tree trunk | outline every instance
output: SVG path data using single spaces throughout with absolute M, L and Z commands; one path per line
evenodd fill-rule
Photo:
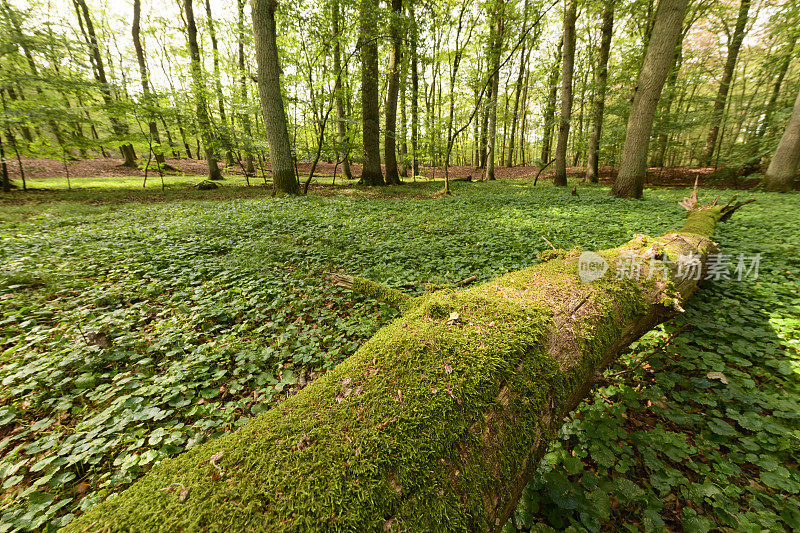
M 140 24 L 141 0 L 134 0 L 133 7 L 132 37 L 139 67 L 144 100 L 146 105 L 150 107 L 154 105 L 150 91 L 147 67 L 143 49 L 140 38 Z M 155 113 L 151 109 L 148 125 L 151 141 L 154 145 L 158 147 L 155 156 L 157 163 L 164 165 L 165 161 L 157 126 L 155 120 Z
M 770 163 L 765 176 L 766 190 L 785 192 L 789 191 L 792 187 L 793 180 L 797 173 L 800 162 L 800 92 L 799 92 L 790 117 L 775 153 Z
M 525 142 L 526 136 L 528 109 L 528 87 L 531 73 L 529 69 L 526 69 L 525 81 L 523 85 L 522 106 L 522 113 L 519 143 L 520 165 L 524 167 L 526 164 L 526 150 L 525 152 L 526 144 Z
M 22 123 L 19 127 L 23 137 L 24 137 L 25 141 L 29 143 L 33 142 L 33 136 L 29 127 Z M 4 88 L 0 88 L 0 95 L 5 90 L 8 94 L 11 101 L 17 101 L 20 97 L 16 93 L 12 85 L 8 85 Z
M 524 41 L 521 46 L 520 57 L 520 67 L 516 85 L 510 136 L 506 164 L 507 167 L 512 167 L 514 163 L 515 138 L 519 116 L 519 109 L 523 88 L 523 84 L 527 67 L 528 57 L 529 51 L 526 52 L 526 44 Z M 525 0 L 523 11 L 523 28 L 527 27 L 528 15 L 528 0 Z
M 598 61 L 595 79 L 595 92 L 592 103 L 593 127 L 588 150 L 588 161 L 586 173 L 586 182 L 599 183 L 599 149 L 602 132 L 603 119 L 608 73 L 608 61 L 613 30 L 615 0 L 606 0 L 602 17 L 601 38 L 600 47 L 598 51 Z
M 401 184 L 397 166 L 396 134 L 397 126 L 397 110 L 400 75 L 400 64 L 402 60 L 402 45 L 400 29 L 402 24 L 402 17 L 403 13 L 402 0 L 391 0 L 392 12 L 390 23 L 390 34 L 392 46 L 390 53 L 386 102 L 385 119 L 384 144 L 386 175 L 386 184 L 395 185 Z
M 593 254 L 591 264 L 608 266 L 604 276 L 590 282 L 579 277 L 589 263 L 576 252 L 555 252 L 550 260 L 463 290 L 446 289 L 413 298 L 399 291 L 363 279 L 334 275 L 334 282 L 398 308 L 401 314 L 337 367 L 237 430 L 161 463 L 124 492 L 93 507 L 66 526 L 66 533 L 94 530 L 188 531 L 198 529 L 228 531 L 501 531 L 565 417 L 590 392 L 598 375 L 636 339 L 678 312 L 696 290 L 709 255 L 719 251 L 711 237 L 718 222 L 727 219 L 739 205 L 692 208 L 683 227 L 654 240 L 640 235 L 621 247 Z M 617 279 L 626 269 L 615 262 L 621 253 L 644 257 L 639 277 Z M 683 256 L 699 260 L 698 276 L 687 275 Z
M 171 148 L 172 155 L 176 158 L 180 158 L 180 150 L 176 149 L 177 143 L 174 142 L 169 128 L 163 115 L 163 114 L 159 113 L 158 117 L 161 122 L 168 140 L 168 142 Z
M 399 129 L 400 135 L 400 154 L 401 165 L 400 176 L 404 178 L 408 178 L 408 153 L 407 130 L 407 119 L 406 92 L 408 72 L 408 63 L 407 58 L 401 63 L 400 82 L 399 90 L 400 120 L 400 125 Z
M 238 22 L 238 67 L 240 75 L 240 88 L 242 101 L 241 106 L 248 106 L 247 76 L 246 74 L 244 49 L 245 37 L 245 31 L 244 10 L 245 0 L 237 0 Z M 245 172 L 249 175 L 255 175 L 255 171 L 253 151 L 252 147 L 253 143 L 251 126 L 249 112 L 245 111 L 240 114 L 240 120 L 246 138 L 245 145 L 246 158 L 245 167 Z
M 566 161 L 572 105 L 572 79 L 573 75 L 576 37 L 575 32 L 575 24 L 577 8 L 577 0 L 567 0 L 566 12 L 564 18 L 562 70 L 561 97 L 561 106 L 555 162 L 554 185 L 559 186 L 567 186 L 567 181 Z
M 128 126 L 118 119 L 111 108 L 113 99 L 110 87 L 108 83 L 93 23 L 85 0 L 73 0 L 79 20 L 82 18 L 86 26 L 88 44 L 90 48 L 90 59 L 95 68 L 94 72 L 99 85 L 105 103 L 108 108 L 109 118 L 115 135 L 122 138 L 128 134 Z M 136 155 L 133 146 L 128 142 L 123 142 L 119 148 L 124 160 L 123 166 L 137 168 Z
M 344 76 L 344 72 L 341 60 L 341 36 L 339 28 L 340 7 L 338 0 L 331 1 L 331 19 L 333 43 L 333 66 L 336 77 L 334 88 L 335 94 L 335 101 L 337 116 L 337 127 L 338 141 L 340 149 L 344 151 L 341 158 L 343 175 L 348 180 L 352 179 L 350 164 L 350 142 L 346 120 L 347 118 L 345 111 L 342 79 Z
M 479 168 L 486 169 L 488 136 L 489 110 L 490 106 L 488 102 L 490 102 L 493 94 L 493 84 L 489 83 L 486 96 L 486 103 L 481 111 L 482 122 L 481 123 L 480 154 Z
M 223 180 L 214 152 L 212 128 L 208 112 L 203 79 L 200 54 L 197 39 L 197 30 L 193 11 L 192 0 L 183 0 L 183 3 L 187 21 L 187 30 L 190 55 L 190 67 L 196 105 L 197 120 L 205 151 L 210 180 Z
M 647 167 L 647 158 L 654 115 L 663 86 L 674 59 L 675 51 L 681 35 L 682 23 L 689 0 L 661 0 L 657 8 L 653 29 L 639 76 L 627 127 L 626 136 L 619 173 L 614 183 L 612 194 L 622 198 L 641 198 Z
M 232 149 L 230 136 L 227 132 L 227 124 L 221 80 L 219 64 L 219 55 L 218 46 L 211 8 L 209 0 L 206 0 L 205 3 L 209 33 L 212 46 L 212 55 L 215 87 L 217 95 L 218 105 L 220 116 L 220 123 L 222 127 L 223 142 L 226 152 L 226 162 L 228 166 L 233 166 L 235 162 Z
M 7 193 L 11 191 L 11 184 L 8 170 L 3 142 L 2 135 L 0 135 L 0 188 L 2 191 Z
M 263 118 L 268 144 L 275 194 L 299 194 L 299 183 L 296 177 L 287 126 L 280 83 L 280 67 L 276 37 L 275 11 L 277 7 L 277 0 L 253 0 L 252 9 L 254 32 L 254 42 L 257 62 L 258 82 Z
M 667 145 L 669 136 L 666 124 L 670 119 L 670 115 L 672 104 L 675 94 L 675 88 L 682 64 L 682 43 L 679 43 L 676 53 L 676 58 L 675 63 L 670 72 L 666 81 L 666 93 L 662 102 L 661 125 L 661 130 L 658 135 L 656 145 L 656 151 L 651 162 L 651 167 L 663 167 L 665 158 Z
M 764 148 L 762 144 L 763 139 L 768 129 L 772 127 L 772 119 L 780 93 L 783 81 L 793 58 L 795 57 L 793 53 L 798 37 L 797 31 L 791 38 L 785 53 L 781 59 L 772 90 L 764 115 L 762 122 L 757 127 L 754 139 L 750 141 L 751 147 L 751 162 L 747 165 L 746 172 L 750 173 L 756 170 L 759 166 L 759 162 L 764 152 Z
M 497 106 L 499 89 L 500 63 L 503 42 L 504 20 L 504 0 L 498 0 L 493 6 L 494 13 L 492 30 L 490 34 L 490 50 L 489 56 L 491 94 L 489 98 L 486 165 L 483 180 L 495 180 L 495 154 L 497 123 Z
M 726 61 L 714 103 L 710 128 L 706 142 L 705 150 L 700 162 L 701 167 L 709 166 L 712 160 L 716 145 L 723 113 L 726 106 L 727 98 L 734 72 L 740 48 L 745 35 L 745 31 L 751 0 L 741 0 L 736 24 L 728 48 Z
M 412 81 L 411 102 L 411 145 L 412 167 L 412 178 L 416 178 L 419 173 L 418 155 L 419 123 L 419 113 L 418 108 L 419 102 L 419 82 L 418 59 L 418 31 L 414 8 L 414 0 L 409 0 L 409 13 L 411 21 L 410 34 L 411 74 Z
M 543 123 L 544 127 L 541 157 L 541 165 L 547 165 L 551 160 L 552 135 L 554 124 L 556 101 L 558 93 L 558 84 L 560 73 L 560 68 L 562 59 L 563 41 L 563 36 L 557 48 L 556 54 L 552 69 L 549 78 L 549 83 L 550 91 L 547 98 L 543 115 Z
M 360 13 L 360 30 L 359 39 L 362 61 L 362 82 L 361 86 L 362 100 L 362 121 L 363 159 L 361 182 L 365 185 L 376 186 L 385 184 L 380 162 L 379 99 L 379 79 L 377 34 L 378 14 L 378 0 L 361 0 Z
M 7 18 L 13 29 L 19 45 L 22 50 L 29 68 L 34 79 L 38 78 L 39 74 L 37 66 L 31 51 L 27 44 L 27 40 L 23 34 L 21 25 L 16 12 L 6 3 L 4 3 Z M 49 119 L 48 124 L 59 146 L 63 148 L 64 144 L 63 135 L 57 122 L 53 119 Z M 39 97 L 44 97 L 44 91 L 38 83 L 33 85 Z M 24 91 L 20 84 L 18 86 L 18 93 L 20 100 L 25 101 Z M 6 85 L 10 95 L 14 100 L 12 85 Z M 68 157 L 73 154 L 67 152 Z

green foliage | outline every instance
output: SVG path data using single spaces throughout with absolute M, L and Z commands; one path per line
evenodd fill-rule
M 558 529 L 597 531 L 610 529 L 710 531 L 714 527 L 738 531 L 797 530 L 800 510 L 799 448 L 800 377 L 800 322 L 797 318 L 798 305 L 796 244 L 799 232 L 787 208 L 776 205 L 774 197 L 759 197 L 757 203 L 739 212 L 716 235 L 725 253 L 763 253 L 759 280 L 727 280 L 708 284 L 691 300 L 686 314 L 659 328 L 635 344 L 635 349 L 606 373 L 607 383 L 573 413 L 522 498 L 512 521 L 517 530 L 535 531 L 546 525 Z M 768 236 L 755 241 L 754 235 Z
M 622 243 L 634 233 L 657 234 L 680 223 L 684 215 L 676 203 L 682 191 L 649 192 L 647 201 L 634 203 L 608 198 L 604 188 L 585 188 L 578 199 L 552 187 L 525 188 L 522 183 L 456 184 L 457 197 L 427 200 L 329 198 L 247 199 L 221 203 L 195 200 L 149 205 L 96 206 L 79 204 L 41 204 L 20 212 L 5 207 L 0 218 L 0 302 L 0 481 L 2 485 L 0 531 L 33 530 L 66 524 L 79 512 L 124 488 L 164 459 L 233 430 L 346 357 L 396 313 L 390 307 L 330 286 L 323 273 L 341 271 L 393 286 L 453 282 L 475 274 L 480 281 L 535 263 L 537 252 L 550 248 L 542 236 L 559 248 L 592 250 Z M 610 375 L 627 369 L 577 410 L 561 430 L 560 439 L 525 492 L 510 528 L 612 528 L 617 524 L 702 530 L 715 525 L 741 530 L 795 528 L 798 521 L 798 361 L 797 230 L 791 219 L 796 198 L 758 193 L 758 202 L 741 211 L 717 236 L 726 252 L 763 253 L 761 277 L 752 284 L 721 280 L 702 289 L 684 316 L 644 339 Z M 707 375 L 721 372 L 728 384 Z M 752 235 L 770 236 L 754 243 Z

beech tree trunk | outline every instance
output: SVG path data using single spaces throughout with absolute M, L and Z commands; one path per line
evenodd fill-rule
M 187 32 L 190 55 L 190 67 L 196 105 L 197 120 L 204 148 L 210 180 L 223 180 L 214 152 L 212 125 L 208 114 L 205 85 L 204 86 L 199 48 L 197 40 L 197 30 L 193 11 L 192 0 L 183 0 L 187 23 Z
M 557 48 L 553 66 L 549 78 L 549 83 L 550 91 L 547 98 L 543 115 L 543 123 L 544 127 L 541 157 L 541 166 L 549 164 L 551 159 L 552 135 L 554 124 L 555 110 L 558 91 L 558 83 L 562 58 L 563 42 L 563 35 Z
M 334 88 L 335 94 L 335 101 L 337 116 L 337 126 L 338 142 L 341 148 L 344 152 L 341 159 L 342 163 L 342 170 L 343 174 L 346 179 L 352 179 L 349 154 L 350 150 L 350 143 L 346 121 L 347 119 L 345 111 L 342 81 L 344 74 L 341 59 L 341 49 L 339 25 L 340 9 L 338 0 L 331 1 L 331 19 L 333 43 L 333 64 L 336 77 Z
M 402 45 L 400 29 L 402 22 L 402 15 L 403 11 L 402 0 L 391 0 L 392 12 L 390 23 L 390 34 L 392 45 L 389 61 L 388 86 L 387 91 L 385 117 L 384 146 L 386 174 L 386 184 L 396 185 L 401 183 L 398 172 L 396 143 L 398 94 L 400 81 L 400 68 L 402 49 Z
M 486 169 L 488 135 L 487 135 L 489 119 L 489 102 L 491 101 L 493 90 L 493 84 L 489 83 L 486 93 L 486 104 L 484 104 L 481 113 L 482 120 L 481 125 L 480 150 L 480 155 L 479 168 Z
M 205 5 L 207 17 L 207 24 L 212 47 L 212 60 L 214 76 L 214 83 L 217 95 L 218 107 L 220 115 L 220 122 L 223 140 L 222 144 L 225 148 L 226 158 L 226 162 L 228 166 L 232 166 L 236 163 L 233 155 L 232 144 L 228 131 L 225 108 L 224 104 L 225 100 L 222 89 L 221 77 L 219 65 L 219 56 L 218 45 L 214 23 L 213 16 L 211 9 L 210 0 L 206 0 Z
M 402 315 L 375 334 L 356 353 L 298 393 L 286 399 L 235 432 L 204 443 L 160 464 L 127 490 L 99 504 L 66 526 L 67 533 L 91 530 L 190 531 L 499 531 L 512 513 L 523 490 L 564 418 L 591 390 L 597 375 L 643 334 L 680 311 L 698 287 L 699 280 L 678 274 L 681 257 L 698 258 L 702 267 L 717 247 L 711 238 L 717 224 L 742 204 L 708 207 L 683 202 L 691 210 L 682 228 L 654 239 L 640 234 L 618 248 L 599 252 L 593 261 L 609 266 L 603 277 L 590 282 L 579 279 L 579 252 L 556 251 L 536 265 L 463 290 L 445 289 L 414 298 L 367 280 L 335 274 L 334 282 L 398 308 Z M 639 277 L 618 279 L 615 259 L 623 252 L 645 257 Z
M 486 165 L 483 180 L 495 180 L 495 155 L 497 124 L 497 106 L 499 89 L 500 61 L 503 40 L 504 22 L 504 0 L 497 0 L 493 7 L 494 13 L 494 19 L 490 39 L 490 55 L 491 61 L 489 62 L 491 91 L 488 110 L 487 146 Z
M 244 43 L 245 41 L 244 0 L 237 0 L 238 22 L 238 67 L 240 75 L 239 79 L 242 102 L 242 106 L 248 106 L 247 76 L 245 66 Z M 245 172 L 249 175 L 255 175 L 254 159 L 252 146 L 253 144 L 251 124 L 249 112 L 245 111 L 240 114 L 240 120 L 244 132 L 247 138 L 245 140 L 245 153 L 246 151 Z
M 666 81 L 664 97 L 661 104 L 662 110 L 660 114 L 661 130 L 658 135 L 656 143 L 656 149 L 650 165 L 652 167 L 663 167 L 665 159 L 668 140 L 667 124 L 670 119 L 670 114 L 673 100 L 675 95 L 677 79 L 681 69 L 683 56 L 682 51 L 682 43 L 679 43 L 676 53 L 675 63 L 670 71 Z
M 362 105 L 362 120 L 363 158 L 361 182 L 365 185 L 376 186 L 385 184 L 380 162 L 379 119 L 380 110 L 379 105 L 379 79 L 377 34 L 378 12 L 378 0 L 361 0 L 359 44 L 362 61 L 362 83 L 361 87 Z
M 134 0 L 133 7 L 132 37 L 139 67 L 144 100 L 148 106 L 153 106 L 154 104 L 151 98 L 147 67 L 143 49 L 140 38 L 140 24 L 141 0 Z M 157 163 L 164 165 L 165 161 L 157 126 L 155 120 L 155 114 L 151 109 L 148 125 L 151 141 L 157 148 L 155 155 Z
M 408 60 L 401 61 L 400 82 L 399 88 L 400 122 L 399 132 L 400 138 L 400 177 L 408 178 L 408 155 L 407 126 L 408 122 L 407 117 L 406 96 L 406 92 L 408 72 Z
M 709 166 L 712 160 L 717 140 L 730 86 L 732 81 L 740 48 L 745 35 L 745 31 L 751 0 L 741 0 L 735 27 L 728 46 L 727 57 L 715 100 L 711 120 L 711 124 L 706 143 L 705 150 L 700 161 L 700 167 Z
M 275 194 L 299 194 L 299 183 L 295 173 L 280 83 L 280 66 L 276 38 L 275 11 L 277 7 L 277 0 L 253 0 L 252 11 L 254 30 L 254 45 L 256 54 L 259 91 L 263 118 L 269 149 L 269 153 Z
M 520 165 L 524 167 L 526 164 L 526 159 L 525 144 L 528 109 L 527 101 L 528 95 L 528 88 L 530 77 L 530 70 L 526 69 L 525 79 L 523 85 L 522 105 L 521 103 L 522 110 L 521 125 L 519 132 L 519 143 Z
M 561 98 L 561 107 L 555 163 L 554 185 L 559 186 L 567 186 L 567 162 L 566 158 L 568 145 L 572 105 L 572 83 L 576 40 L 575 29 L 577 6 L 577 0 L 568 0 L 564 21 L 562 71 Z
M 511 122 L 511 129 L 506 162 L 506 167 L 512 167 L 514 163 L 515 138 L 519 115 L 519 109 L 527 65 L 529 51 L 526 53 L 526 43 L 523 42 L 520 53 L 520 68 L 515 89 L 515 94 L 512 119 Z M 523 28 L 527 26 L 528 14 L 528 0 L 525 0 L 523 11 Z
M 418 59 L 417 46 L 418 48 L 418 35 L 417 22 L 415 17 L 414 0 L 409 0 L 409 13 L 411 21 L 410 34 L 411 76 L 412 85 L 411 96 L 411 146 L 412 168 L 412 178 L 416 178 L 419 173 L 418 153 L 419 129 L 419 82 Z
M 93 23 L 85 0 L 73 0 L 79 20 L 82 17 L 86 27 L 88 44 L 90 49 L 90 59 L 94 66 L 94 71 L 105 105 L 110 108 L 113 103 L 113 99 L 106 75 L 103 61 L 100 54 L 100 50 Z M 128 167 L 137 168 L 136 157 L 132 144 L 124 141 L 119 148 L 124 160 L 123 165 Z M 117 118 L 113 110 L 109 109 L 108 114 L 115 135 L 122 137 L 128 134 L 128 126 Z
M 745 170 L 748 174 L 758 169 L 761 157 L 765 155 L 762 144 L 767 130 L 773 127 L 772 120 L 785 76 L 793 58 L 795 57 L 793 52 L 797 41 L 800 34 L 795 33 L 791 38 L 781 59 L 764 115 L 763 119 L 758 125 L 754 138 L 750 139 L 751 151 L 751 160 L 746 166 Z
M 595 87 L 596 91 L 592 102 L 593 128 L 589 143 L 586 176 L 586 182 L 597 183 L 599 180 L 599 149 L 602 132 L 603 119 L 608 73 L 608 61 L 613 30 L 615 0 L 607 0 L 604 5 L 604 9 L 602 17 L 601 38 L 600 47 L 598 51 L 598 61 L 595 79 Z
M 11 184 L 8 171 L 5 152 L 4 148 L 3 143 L 2 135 L 0 135 L 0 189 L 4 192 L 11 192 Z
M 641 198 L 646 174 L 649 144 L 656 107 L 668 73 L 673 64 L 675 51 L 681 35 L 682 23 L 689 0 L 661 0 L 656 11 L 654 24 L 642 67 L 640 72 L 628 122 L 620 169 L 611 193 L 620 198 Z
M 800 92 L 799 92 L 790 117 L 775 153 L 770 163 L 765 176 L 766 189 L 772 191 L 788 192 L 792 187 L 793 181 L 798 171 L 798 164 L 800 164 Z

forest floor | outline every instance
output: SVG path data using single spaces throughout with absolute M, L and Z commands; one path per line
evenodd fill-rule
M 537 253 L 550 247 L 600 249 L 616 246 L 638 233 L 657 235 L 682 224 L 686 213 L 676 203 L 687 191 L 655 187 L 636 203 L 609 197 L 607 185 L 583 186 L 578 197 L 545 181 L 533 189 L 531 179 L 473 184 L 454 182 L 452 197 L 441 197 L 441 183 L 424 181 L 391 189 L 410 192 L 401 199 L 383 197 L 368 199 L 349 194 L 271 198 L 262 186 L 255 197 L 180 196 L 181 202 L 124 202 L 130 192 L 92 189 L 0 207 L 0 533 L 55 529 L 99 501 L 127 487 L 156 464 L 199 443 L 234 430 L 343 360 L 397 314 L 391 308 L 331 285 L 326 272 L 342 272 L 419 292 L 423 283 L 448 283 L 476 275 L 478 283 L 537 262 Z M 714 237 L 735 266 L 738 254 L 762 254 L 758 278 L 709 281 L 687 305 L 686 313 L 651 332 L 605 374 L 600 386 L 570 415 L 520 500 L 506 531 L 727 531 L 800 530 L 800 225 L 796 194 L 749 192 L 757 201 L 740 210 Z M 706 189 L 700 195 L 727 201 L 734 191 Z
M 132 186 L 140 185 L 145 175 L 144 168 L 131 168 L 122 166 L 122 160 L 114 158 L 99 158 L 74 161 L 65 164 L 61 160 L 21 158 L 29 188 L 65 188 L 68 172 L 71 179 L 78 179 L 74 187 L 104 187 L 106 178 L 126 178 L 121 182 L 117 181 L 117 186 L 124 184 Z M 691 186 L 697 178 L 701 186 L 713 186 L 719 188 L 749 189 L 759 184 L 758 177 L 741 177 L 728 169 L 675 167 L 649 168 L 646 185 L 660 187 L 682 187 Z M 167 163 L 177 170 L 166 174 L 166 183 L 171 184 L 193 185 L 200 181 L 207 171 L 205 161 L 182 159 L 167 159 Z M 341 166 L 322 161 L 317 164 L 312 185 L 353 184 L 343 179 Z M 539 171 L 538 166 L 517 166 L 511 167 L 497 166 L 496 179 L 533 179 Z M 470 177 L 477 180 L 481 177 L 481 170 L 471 166 L 450 166 L 449 177 L 454 179 Z M 234 185 L 245 185 L 243 169 L 239 166 L 222 167 L 223 172 Z M 416 179 L 444 180 L 444 169 L 422 166 Z M 600 182 L 611 183 L 616 176 L 616 168 L 600 167 Z M 311 162 L 299 162 L 297 168 L 301 183 L 305 182 L 311 169 Z M 160 187 L 160 175 L 151 167 L 148 171 L 148 179 L 151 187 Z M 12 180 L 19 180 L 20 172 L 15 160 L 10 160 L 8 168 Z M 582 178 L 585 173 L 585 167 L 568 167 L 569 176 Z M 552 166 L 539 175 L 540 182 L 553 178 Z M 354 163 L 351 167 L 353 176 L 360 176 L 361 166 Z M 250 178 L 252 184 L 264 183 L 257 170 L 257 175 Z M 402 178 L 408 182 L 415 182 L 415 178 Z M 93 178 L 88 183 L 85 178 Z M 189 178 L 175 181 L 181 177 Z

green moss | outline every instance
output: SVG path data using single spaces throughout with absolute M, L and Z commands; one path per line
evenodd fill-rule
M 354 277 L 352 283 L 352 290 L 370 298 L 383 302 L 392 307 L 401 311 L 408 308 L 414 298 L 396 289 L 368 280 L 362 278 Z
M 689 212 L 685 224 L 678 233 L 682 235 L 699 235 L 709 237 L 714 234 L 717 222 L 722 218 L 722 207 L 710 207 L 703 209 Z
M 507 501 L 522 472 L 529 471 L 570 406 L 569 400 L 613 354 L 609 352 L 625 327 L 649 308 L 646 299 L 656 280 L 636 282 L 609 275 L 589 285 L 577 277 L 577 254 L 567 253 L 558 261 L 548 261 L 461 291 L 442 290 L 417 298 L 366 280 L 354 279 L 353 289 L 400 308 L 403 315 L 379 331 L 352 356 L 298 394 L 282 402 L 236 432 L 200 446 L 172 460 L 164 462 L 122 494 L 99 505 L 70 524 L 65 530 L 79 532 L 90 526 L 135 531 L 283 531 L 290 530 L 339 531 L 380 530 L 393 524 L 410 531 L 486 530 L 493 503 L 484 499 L 492 493 Z M 661 242 L 639 235 L 626 246 L 642 251 Z M 555 359 L 548 350 L 564 340 L 570 360 Z M 181 482 L 190 492 L 183 503 L 175 492 L 161 489 Z M 208 461 L 214 456 L 225 474 L 220 480 Z M 609 258 L 618 251 L 601 252 Z
M 425 293 L 432 293 L 441 290 L 452 289 L 453 285 L 447 284 L 425 283 L 423 287 Z
M 538 257 L 539 261 L 544 262 L 550 261 L 556 259 L 563 259 L 568 254 L 567 250 L 561 249 L 548 249 L 542 251 L 538 253 Z

